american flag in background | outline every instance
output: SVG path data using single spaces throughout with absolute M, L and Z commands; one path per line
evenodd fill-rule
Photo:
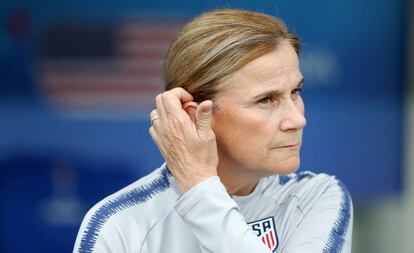
M 39 86 L 48 103 L 61 112 L 82 116 L 95 116 L 114 117 L 149 112 L 154 105 L 154 97 L 163 90 L 164 85 L 162 80 L 163 68 L 163 61 L 170 43 L 183 23 L 160 21 L 154 22 L 142 21 L 130 21 L 114 25 L 92 24 L 66 24 L 55 25 L 47 28 L 43 31 L 40 42 Z

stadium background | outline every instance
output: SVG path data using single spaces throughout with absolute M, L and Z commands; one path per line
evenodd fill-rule
M 403 0 L 295 1 L 169 1 L 165 0 L 143 1 L 33 1 L 35 0 L 0 2 L 0 252 L 71 252 L 79 224 L 87 209 L 105 196 L 136 180 L 161 164 L 162 159 L 147 132 L 149 125 L 148 113 L 153 105 L 152 99 L 162 88 L 162 60 L 169 42 L 182 24 L 205 10 L 222 7 L 236 7 L 259 11 L 281 17 L 289 27 L 301 36 L 304 44 L 301 60 L 301 67 L 306 80 L 304 94 L 308 123 L 304 136 L 302 169 L 335 174 L 347 185 L 354 199 L 355 216 L 354 233 L 354 252 L 414 252 L 414 244 L 409 235 L 414 225 L 414 160 L 411 156 L 414 142 L 414 107 L 411 87 L 414 80 L 413 70 L 413 27 L 409 21 L 414 6 Z

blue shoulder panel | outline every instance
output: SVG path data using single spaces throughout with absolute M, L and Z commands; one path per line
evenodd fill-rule
M 302 172 L 296 173 L 288 175 L 280 175 L 279 178 L 279 183 L 280 185 L 284 185 L 290 181 L 290 180 L 295 179 L 295 182 L 299 182 L 304 179 L 308 179 L 313 177 L 316 175 L 313 173 L 308 171 L 304 171 Z
M 343 192 L 342 201 L 338 216 L 330 233 L 328 241 L 323 250 L 323 253 L 334 253 L 341 252 L 346 238 L 348 229 L 350 225 L 351 219 L 351 198 L 349 193 L 345 186 L 338 180 L 338 184 L 342 191 Z
M 92 216 L 87 225 L 78 250 L 79 253 L 88 253 L 92 252 L 101 229 L 111 216 L 120 211 L 147 201 L 152 198 L 157 194 L 166 190 L 171 186 L 168 177 L 169 171 L 164 167 L 160 176 L 148 184 L 131 190 L 122 194 L 116 198 L 109 200 L 98 209 Z

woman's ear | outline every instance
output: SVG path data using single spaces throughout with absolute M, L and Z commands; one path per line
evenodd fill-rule
M 187 102 L 182 106 L 184 111 L 189 115 L 192 121 L 196 124 L 196 110 L 198 106 L 198 104 L 196 102 L 190 101 L 188 102 Z

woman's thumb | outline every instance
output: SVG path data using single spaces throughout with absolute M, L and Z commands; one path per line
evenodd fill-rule
M 211 116 L 213 104 L 214 103 L 210 100 L 206 100 L 199 104 L 196 111 L 197 128 L 202 132 L 207 132 L 211 131 Z

